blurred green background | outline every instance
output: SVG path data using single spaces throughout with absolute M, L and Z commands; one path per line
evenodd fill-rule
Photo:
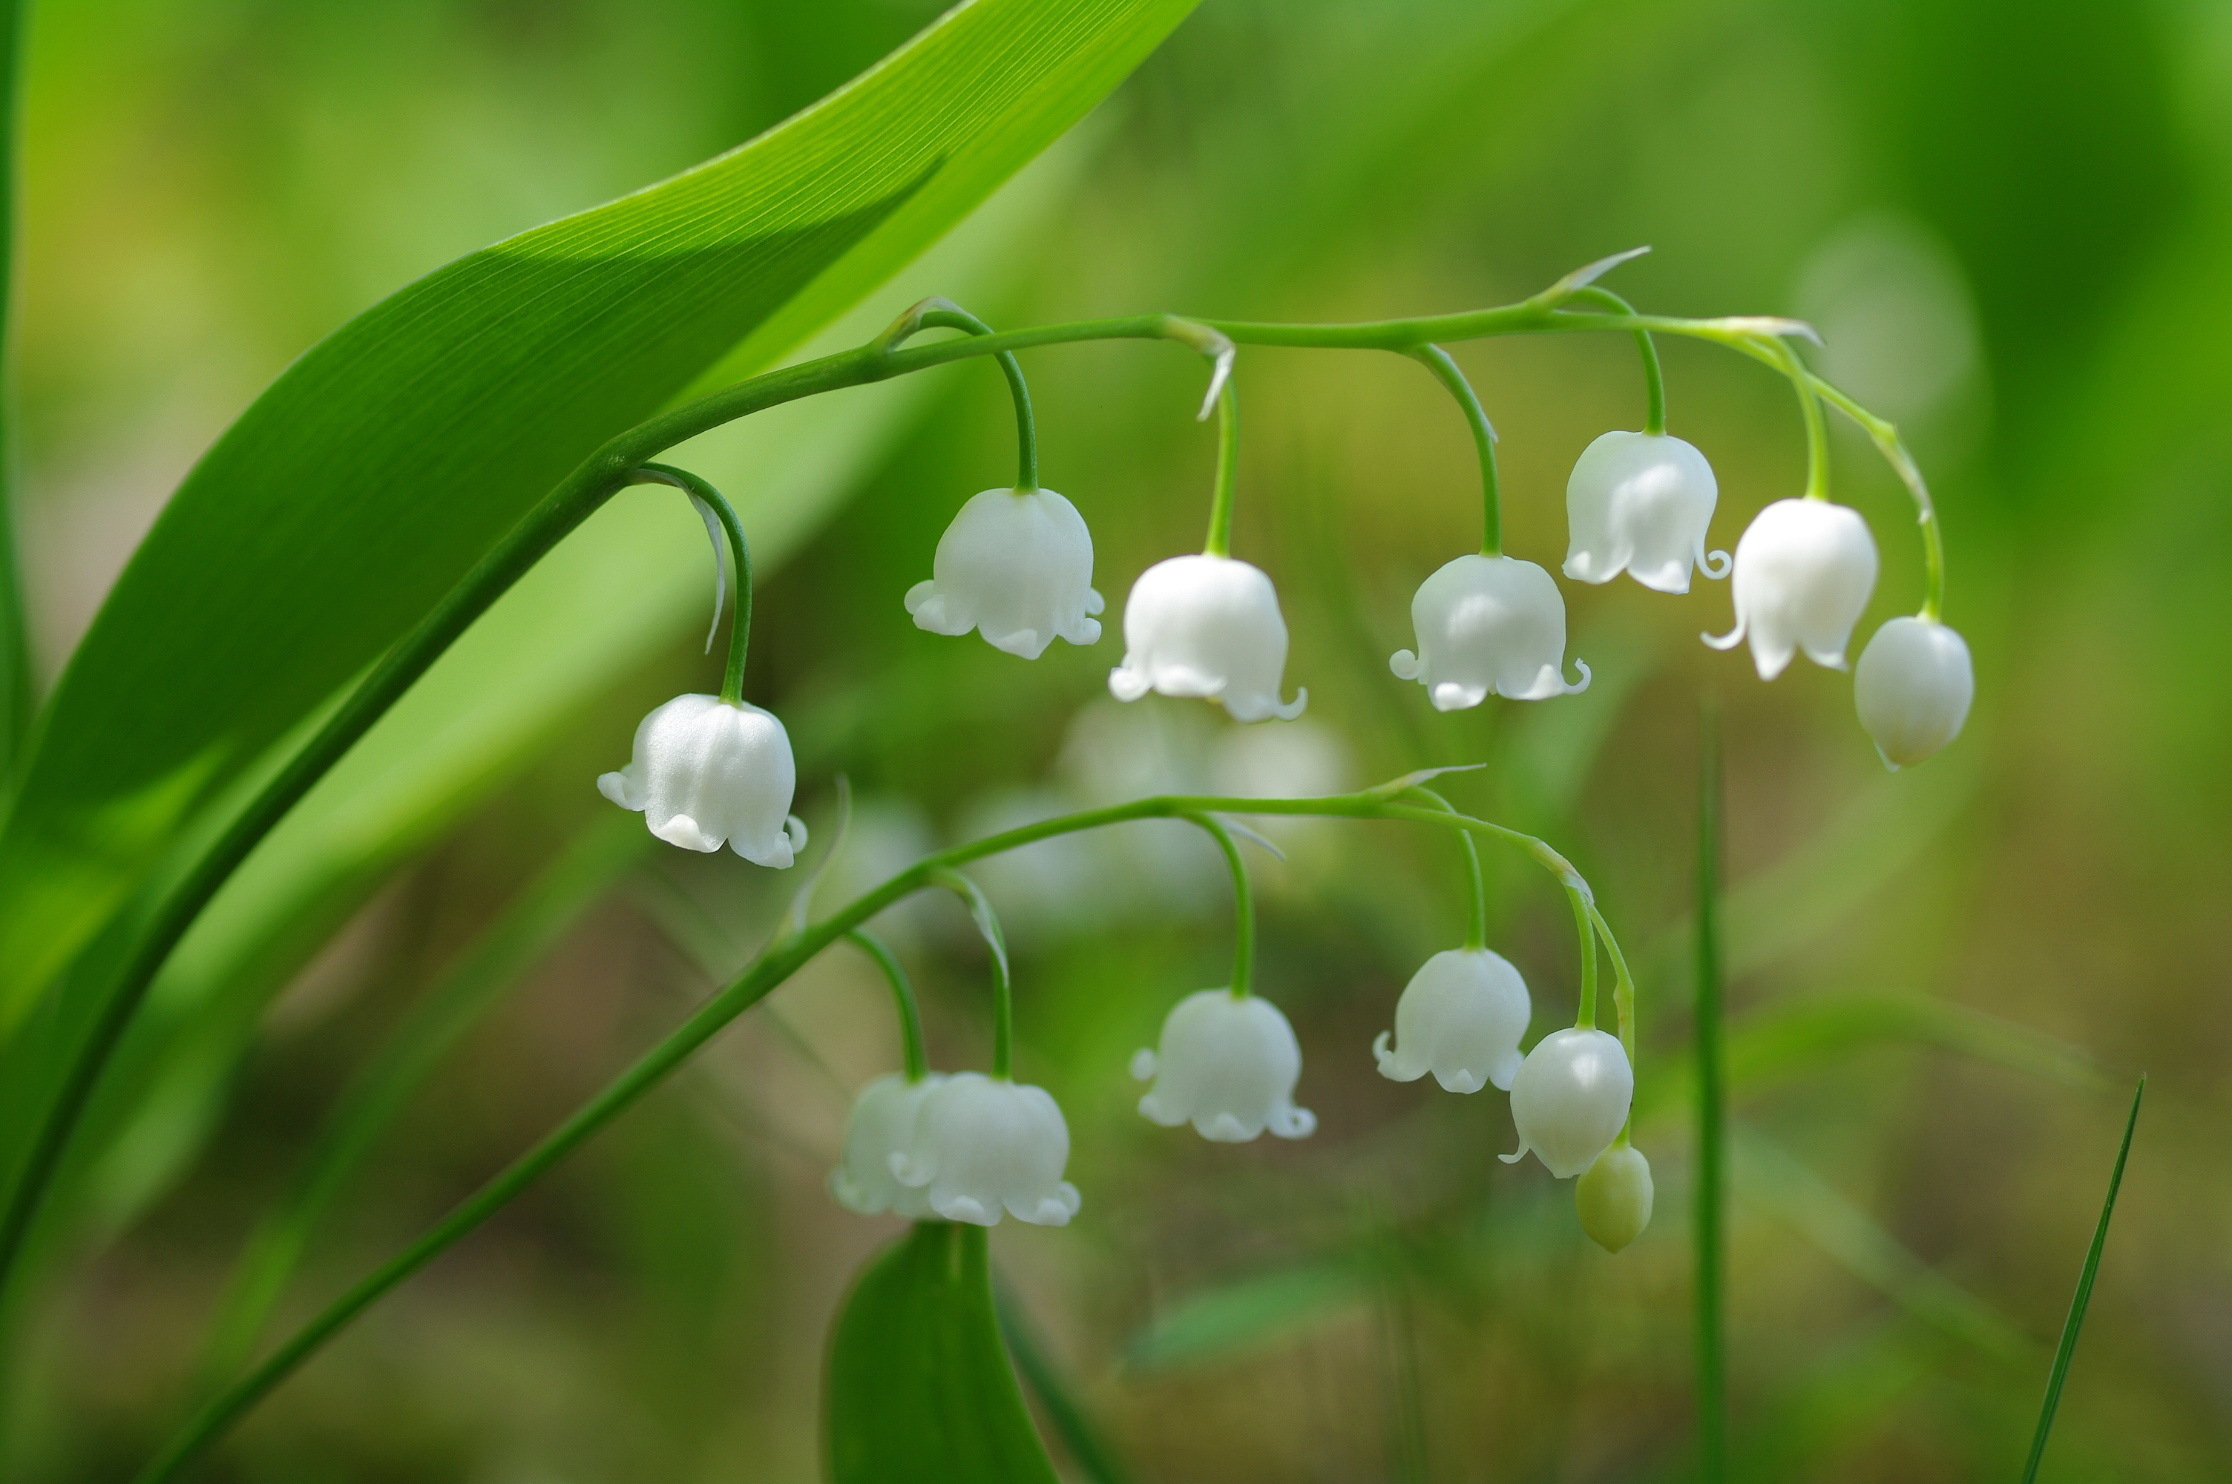
M 1020 1312 L 1138 1480 L 1673 1480 L 1690 1476 L 1688 969 L 1700 701 L 1726 716 L 1734 1148 L 1730 1333 L 1736 1473 L 1748 1479 L 1952 1481 L 2014 1474 L 2137 1072 L 2156 1079 L 2045 1478 L 2198 1481 L 2232 1474 L 2232 1191 L 2227 970 L 2232 504 L 2232 9 L 2202 0 L 1210 0 L 1109 104 L 855 319 L 853 340 L 923 293 L 948 292 L 999 325 L 1158 308 L 1248 318 L 1361 318 L 1502 303 L 1611 250 L 1654 246 L 1614 282 L 1648 310 L 1800 313 L 1825 332 L 1820 368 L 1908 430 L 1945 512 L 1952 621 L 1974 646 L 1980 690 L 1967 736 L 1925 768 L 1888 778 L 1852 717 L 1849 677 L 1800 665 L 1770 687 L 1693 638 L 1728 627 L 1727 589 L 1566 588 L 1588 694 L 1442 717 L 1386 672 L 1418 580 L 1477 539 L 1470 443 L 1445 395 L 1398 357 L 1250 350 L 1236 549 L 1280 582 L 1307 718 L 1246 730 L 1191 702 L 1107 700 L 1122 593 L 1150 561 L 1199 543 L 1212 451 L 1197 360 L 1156 345 L 1075 346 L 1029 356 L 1047 478 L 1091 520 L 1111 634 L 1032 664 L 913 629 L 899 603 L 963 498 L 1010 477 L 1013 433 L 998 376 L 976 363 L 783 411 L 679 456 L 731 488 L 766 555 L 747 695 L 784 716 L 800 751 L 802 810 L 826 842 L 849 780 L 851 843 L 819 890 L 825 904 L 932 846 L 1061 808 L 1182 786 L 1311 791 L 1462 761 L 1458 803 L 1552 838 L 1595 882 L 1643 981 L 1639 1141 L 1659 1176 L 1655 1226 L 1616 1259 L 1580 1235 L 1566 1186 L 1492 1158 L 1514 1142 L 1504 1100 L 1381 1081 L 1367 1051 L 1412 968 L 1462 935 L 1461 875 L 1449 843 L 1381 825 L 1290 826 L 1263 870 L 1262 990 L 1294 1016 L 1321 1131 L 1302 1145 L 1214 1147 L 1138 1119 L 1125 1063 L 1180 995 L 1224 980 L 1231 907 L 1213 855 L 1176 825 L 1053 845 L 983 872 L 1018 949 L 1019 1072 L 1063 1101 L 1085 1209 L 1066 1232 L 1002 1225 L 992 1244 Z M 25 564 L 50 677 L 168 491 L 207 443 L 297 352 L 407 280 L 491 239 L 617 194 L 729 146 L 844 81 L 932 17 L 919 0 L 45 0 L 30 46 L 20 359 Z M 613 517 L 648 556 L 623 592 L 561 552 L 541 600 L 612 617 L 592 654 L 490 640 L 479 663 L 533 683 L 504 725 L 426 729 L 456 760 L 431 784 L 369 757 L 274 940 L 205 955 L 204 1055 L 106 1155 L 107 1224 L 35 1317 L 10 1477 L 94 1481 L 129 1471 L 175 1419 L 240 1247 L 290 1179 L 352 1070 L 525 899 L 547 917 L 486 985 L 507 995 L 388 1133 L 313 1238 L 277 1321 L 301 1319 L 563 1116 L 743 960 L 800 885 L 734 860 L 624 847 L 592 785 L 651 705 L 716 674 L 699 649 L 709 566 L 689 512 L 636 494 Z M 822 1192 L 852 1089 L 897 1062 L 890 1016 L 864 961 L 835 952 L 736 1025 L 681 1078 L 315 1360 L 228 1444 L 210 1478 L 512 1483 L 815 1478 L 823 1334 L 851 1275 L 897 1224 L 848 1216 Z M 1507 550 L 1556 567 L 1565 472 L 1590 437 L 1641 422 L 1633 348 L 1613 338 L 1461 348 L 1503 439 Z M 1800 434 L 1787 386 L 1726 352 L 1666 346 L 1673 422 L 1719 470 L 1718 545 L 1801 478 Z M 942 900 L 881 923 L 921 980 L 939 1066 L 982 1065 L 989 1047 L 984 962 Z M 1493 865 L 1495 940 L 1534 986 L 1537 1035 L 1570 1015 L 1575 973 L 1564 903 L 1516 857 Z M 1917 602 L 1920 562 L 1905 497 L 1858 438 L 1838 440 L 1838 491 L 1874 523 L 1886 572 L 1865 628 Z M 598 862 L 558 902 L 532 883 L 572 846 Z

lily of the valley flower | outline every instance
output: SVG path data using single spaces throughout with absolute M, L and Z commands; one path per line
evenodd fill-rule
M 1557 1179 L 1570 1178 L 1586 1170 L 1612 1141 L 1626 1121 L 1633 1092 L 1633 1072 L 1618 1038 L 1600 1030 L 1575 1027 L 1551 1033 L 1531 1050 L 1513 1081 L 1510 1105 L 1521 1143 L 1517 1150 L 1500 1158 L 1514 1164 L 1532 1150 Z
M 1577 1209 L 1584 1231 L 1607 1252 L 1619 1252 L 1634 1241 L 1648 1225 L 1653 1209 L 1654 1187 L 1647 1159 L 1629 1144 L 1619 1144 L 1605 1150 L 1578 1179 L 1575 1193 Z
M 1714 648 L 1729 649 L 1748 637 L 1757 669 L 1763 681 L 1778 677 L 1801 647 L 1817 664 L 1843 669 L 1851 633 L 1872 593 L 1879 568 L 1876 547 L 1865 521 L 1853 509 L 1812 498 L 1787 498 L 1768 505 L 1738 540 L 1731 591 L 1737 623 L 1728 635 L 1705 638 Z
M 1381 1074 L 1395 1081 L 1413 1081 L 1430 1071 L 1445 1090 L 1470 1094 L 1489 1084 L 1508 1091 L 1523 1062 L 1518 1046 L 1532 1013 L 1529 993 L 1517 969 L 1497 953 L 1484 949 L 1448 950 L 1432 956 L 1412 977 L 1397 1003 L 1393 1048 L 1388 1033 L 1383 1031 L 1372 1046 Z
M 1595 439 L 1577 461 L 1568 482 L 1569 551 L 1562 568 L 1568 579 L 1604 584 L 1624 570 L 1645 586 L 1674 595 L 1688 592 L 1693 566 L 1714 578 L 1728 575 L 1727 554 L 1705 552 L 1706 533 L 1717 502 L 1717 484 L 1712 468 L 1700 451 L 1679 437 L 1614 430 Z
M 927 1189 L 900 1183 L 892 1168 L 893 1161 L 911 1151 L 921 1107 L 929 1095 L 947 1079 L 935 1072 L 916 1082 L 895 1073 L 876 1078 L 856 1098 L 847 1121 L 841 1162 L 828 1176 L 829 1190 L 840 1205 L 863 1215 L 887 1212 L 914 1221 L 932 1218 Z
M 624 808 L 644 813 L 651 834 L 682 848 L 711 853 L 726 843 L 737 855 L 762 866 L 787 869 L 806 842 L 805 825 L 789 812 L 795 789 L 795 765 L 787 733 L 778 718 L 756 706 L 690 693 L 658 707 L 641 722 L 634 736 L 631 761 L 624 769 L 599 775 L 598 788 L 605 797 Z
M 1569 686 L 1562 678 L 1566 633 L 1565 606 L 1554 580 L 1538 565 L 1509 557 L 1468 554 L 1443 565 L 1420 586 L 1411 605 L 1419 652 L 1401 650 L 1391 657 L 1390 668 L 1398 677 L 1423 683 L 1436 710 L 1451 711 L 1476 706 L 1492 693 L 1521 701 L 1585 691 L 1591 677 L 1588 665 L 1575 661 L 1582 678 Z
M 1077 1187 L 1062 1178 L 1069 1151 L 1069 1134 L 1059 1106 L 1044 1089 L 965 1071 L 946 1078 L 923 1097 L 908 1148 L 889 1155 L 889 1168 L 901 1185 L 921 1191 L 929 1209 L 943 1219 L 987 1226 L 998 1224 L 1004 1211 L 1027 1223 L 1065 1226 L 1082 1204 Z
M 1958 633 L 1931 618 L 1900 617 L 1885 622 L 1871 638 L 1857 665 L 1854 683 L 1856 705 L 1860 719 L 1888 766 L 1894 769 L 1922 762 L 1956 737 L 1964 725 L 1975 691 L 1969 648 Z
M 933 579 L 913 585 L 903 601 L 919 628 L 954 637 L 977 629 L 992 646 L 1027 659 L 1037 659 L 1056 637 L 1081 646 L 1098 642 L 1104 599 L 1091 585 L 1093 553 L 1090 531 L 1071 501 L 1051 490 L 992 489 L 972 496 L 943 534 L 935 551 Z
M 1110 691 L 1121 701 L 1137 700 L 1151 691 L 1173 696 L 1219 700 L 1237 721 L 1255 722 L 1277 717 L 1288 721 L 1301 714 L 1308 694 L 1300 690 L 1292 702 L 1279 701 L 1289 638 L 1270 577 L 1253 565 L 1227 557 L 1202 554 L 1169 558 L 1147 569 L 1133 585 L 1124 612 L 1125 657 L 1109 678 Z
M 1158 1050 L 1140 1049 L 1131 1062 L 1133 1077 L 1154 1082 L 1139 1104 L 1141 1114 L 1167 1128 L 1190 1122 L 1203 1137 L 1217 1142 L 1246 1142 L 1267 1130 L 1287 1139 L 1307 1137 L 1316 1127 L 1315 1114 L 1292 1103 L 1301 1067 L 1300 1047 L 1287 1018 L 1272 1004 L 1254 995 L 1236 996 L 1223 988 L 1200 991 L 1181 1001 L 1165 1018 Z

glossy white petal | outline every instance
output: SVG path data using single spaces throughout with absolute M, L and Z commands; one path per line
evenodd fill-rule
M 935 553 L 932 579 L 915 585 L 905 596 L 905 606 L 919 627 L 938 634 L 964 635 L 974 629 L 996 648 L 1033 660 L 1056 638 L 1084 646 L 1098 641 L 1103 598 L 1091 585 L 1093 558 L 1091 534 L 1074 504 L 1052 490 L 993 489 L 972 496 L 943 534 Z
M 649 713 L 635 732 L 631 761 L 624 769 L 599 775 L 598 788 L 605 797 L 625 808 L 644 813 L 651 834 L 683 848 L 709 853 L 726 844 L 738 855 L 761 866 L 787 868 L 806 841 L 805 825 L 789 813 L 795 789 L 795 765 L 787 734 L 777 717 L 746 702 L 729 703 L 710 695 L 691 694 L 676 698 Z
M 1969 650 L 1959 634 L 1935 620 L 1901 616 L 1885 622 L 1872 637 L 1857 664 L 1854 687 L 1858 715 L 1888 766 L 1894 770 L 1923 761 L 1954 739 L 1961 731 L 1973 700 L 1974 680 Z
M 1614 430 L 1594 439 L 1578 460 L 1568 481 L 1569 551 L 1562 568 L 1567 578 L 1604 584 L 1624 570 L 1645 586 L 1667 593 L 1687 593 L 1693 567 L 1717 578 L 1728 574 L 1728 557 L 1718 552 L 1718 570 L 1705 549 L 1707 531 L 1717 503 L 1717 484 L 1712 468 L 1701 452 L 1680 438 Z
M 1175 697 L 1196 697 L 1220 701 L 1237 721 L 1253 722 L 1301 715 L 1307 691 L 1299 691 L 1292 703 L 1279 701 L 1289 638 L 1269 576 L 1250 564 L 1226 557 L 1189 554 L 1157 563 L 1140 576 L 1127 599 L 1123 622 L 1127 650 L 1121 665 L 1110 674 L 1109 687 L 1118 700 L 1133 701 L 1152 691 Z
M 1729 649 L 1748 636 L 1760 678 L 1770 681 L 1781 673 L 1799 648 L 1824 667 L 1843 668 L 1851 633 L 1872 593 L 1879 568 L 1876 547 L 1865 521 L 1851 508 L 1805 497 L 1776 501 L 1762 510 L 1738 541 L 1731 592 L 1737 622 L 1729 634 L 1705 639 L 1716 648 Z
M 1521 1142 L 1517 1150 L 1500 1158 L 1515 1163 L 1531 1150 L 1557 1178 L 1569 1178 L 1584 1172 L 1615 1137 L 1626 1120 L 1633 1091 L 1633 1071 L 1617 1038 L 1601 1030 L 1570 1028 L 1549 1034 L 1530 1051 L 1511 1086 L 1511 1109 Z
M 1391 657 L 1390 668 L 1400 678 L 1421 681 L 1438 711 L 1475 707 L 1491 693 L 1524 701 L 1586 690 L 1591 675 L 1586 664 L 1575 662 L 1582 678 L 1569 686 L 1562 678 L 1566 633 L 1565 605 L 1555 582 L 1541 566 L 1509 557 L 1468 554 L 1443 565 L 1420 586 L 1410 607 L 1419 651 L 1401 650 Z
M 1630 1145 L 1607 1148 L 1578 1179 L 1575 1192 L 1577 1209 L 1584 1231 L 1600 1246 L 1615 1254 L 1633 1242 L 1648 1225 L 1653 1210 L 1654 1186 L 1647 1158 Z
M 1163 1023 L 1158 1050 L 1140 1049 L 1131 1063 L 1133 1077 L 1154 1082 L 1139 1104 L 1141 1114 L 1167 1128 L 1190 1122 L 1203 1137 L 1220 1142 L 1245 1142 L 1256 1138 L 1266 1129 L 1283 1138 L 1302 1138 L 1316 1129 L 1315 1115 L 1292 1102 L 1301 1067 L 1301 1051 L 1291 1026 L 1277 1007 L 1257 996 L 1235 997 L 1226 989 L 1210 989 L 1192 994 L 1175 1006 Z
M 1490 950 L 1448 950 L 1432 956 L 1411 978 L 1397 1004 L 1392 1048 L 1388 1032 L 1378 1036 L 1373 1048 L 1381 1074 L 1396 1081 L 1413 1081 L 1430 1071 L 1445 1090 L 1468 1094 L 1490 1084 L 1507 1091 L 1523 1061 L 1518 1047 L 1531 1016 L 1531 999 L 1520 973 L 1507 960 Z
M 911 1152 L 920 1111 L 929 1094 L 947 1079 L 934 1073 L 915 1083 L 896 1073 L 874 1079 L 856 1098 L 847 1123 L 841 1162 L 828 1176 L 829 1191 L 841 1206 L 867 1216 L 887 1212 L 914 1221 L 933 1217 L 926 1190 L 900 1183 L 891 1169 L 894 1156 Z
M 1069 1135 L 1060 1108 L 1044 1089 L 964 1071 L 946 1078 L 923 1099 L 909 1150 L 891 1155 L 889 1168 L 901 1184 L 922 1190 L 929 1209 L 943 1219 L 990 1226 L 1000 1222 L 1003 1211 L 1031 1224 L 1065 1226 L 1081 1206 L 1077 1188 L 1062 1178 L 1069 1151 Z

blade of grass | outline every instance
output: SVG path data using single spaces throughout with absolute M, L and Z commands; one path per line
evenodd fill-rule
M 997 1321 L 1015 1367 L 1078 1470 L 1092 1484 L 1130 1484 L 1131 1475 L 1120 1463 L 1099 1429 L 1048 1355 L 1010 1287 L 995 1275 L 994 1294 Z
M 2057 1347 L 2030 1452 L 2022 1477 L 2022 1484 L 2035 1484 L 2079 1335 L 2085 1320 L 2146 1087 L 2146 1078 L 2142 1075 L 2135 1090 L 2127 1122 L 2095 1230 Z
M 1695 1330 L 1700 1477 L 1706 1484 L 1721 1484 L 1726 1470 L 1726 1421 L 1722 1250 L 1725 1168 L 1719 924 L 1721 769 L 1718 711 L 1708 702 L 1701 715 L 1695 939 L 1694 1057 L 1697 1094 L 1697 1153 L 1694 1176 Z
M 0 805 L 11 797 L 34 707 L 31 664 L 14 515 L 15 428 L 13 386 L 14 273 L 23 37 L 27 28 L 29 0 L 0 0 Z

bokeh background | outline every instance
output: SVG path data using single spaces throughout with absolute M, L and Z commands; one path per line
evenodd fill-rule
M 1210 0 L 1109 104 L 839 333 L 856 339 L 922 293 L 949 292 L 1000 325 L 1156 308 L 1240 317 L 1371 317 L 1505 302 L 1604 252 L 1653 245 L 1615 284 L 1652 310 L 1800 313 L 1824 330 L 1823 370 L 1908 430 L 1945 512 L 1952 621 L 1974 646 L 1980 693 L 1967 736 L 1924 768 L 1887 777 L 1852 717 L 1849 677 L 1800 665 L 1769 688 L 1694 636 L 1728 626 L 1727 590 L 1566 589 L 1587 694 L 1443 717 L 1386 672 L 1417 580 L 1477 538 L 1471 447 L 1444 394 L 1398 357 L 1250 350 L 1237 549 L 1279 580 L 1308 718 L 1247 730 L 1194 703 L 1107 700 L 1120 596 L 1148 562 L 1199 542 L 1212 451 L 1194 358 L 1152 344 L 1073 347 L 1030 356 L 1048 480 L 1092 521 L 1112 633 L 1034 664 L 913 629 L 899 603 L 959 502 L 1013 468 L 1004 389 L 982 362 L 839 396 L 683 453 L 735 492 L 766 558 L 747 694 L 789 721 L 821 842 L 849 783 L 849 845 L 815 890 L 824 906 L 930 847 L 1066 807 L 1177 787 L 1316 791 L 1459 762 L 1458 802 L 1553 839 L 1592 877 L 1642 977 L 1641 1144 L 1659 1176 L 1655 1226 L 1617 1259 L 1581 1237 L 1567 1186 L 1493 1158 L 1514 1142 L 1504 1099 L 1379 1080 L 1367 1049 L 1414 965 L 1462 936 L 1462 878 L 1450 844 L 1385 825 L 1289 826 L 1261 867 L 1261 987 L 1295 1018 L 1320 1132 L 1297 1146 L 1213 1147 L 1138 1119 L 1125 1061 L 1180 995 L 1225 979 L 1231 904 L 1213 856 L 1179 827 L 1138 826 L 984 869 L 1018 952 L 1019 1068 L 1068 1110 L 1085 1209 L 1067 1231 L 1001 1226 L 993 1255 L 1045 1358 L 1137 1480 L 1676 1480 L 1691 1475 L 1689 994 L 1700 711 L 1717 706 L 1726 732 L 1733 1141 L 1729 1302 L 1734 1456 L 1740 1478 L 1934 1481 L 2014 1474 L 2137 1073 L 2155 1079 L 2046 1478 L 2203 1481 L 2232 1473 L 2232 1019 L 2226 1016 L 2232 509 L 2232 9 L 2203 0 Z M 45 0 L 31 37 L 20 355 L 25 560 L 49 676 L 191 459 L 290 358 L 364 306 L 464 250 L 694 163 L 820 96 L 931 18 L 919 0 Z M 177 1417 L 241 1248 L 291 1183 L 348 1082 L 432 994 L 490 1004 L 316 1226 L 276 1322 L 300 1320 L 594 1092 L 765 938 L 801 880 L 642 845 L 591 788 L 649 706 L 716 673 L 699 649 L 709 567 L 692 516 L 643 494 L 575 543 L 633 541 L 645 557 L 624 591 L 560 556 L 540 600 L 613 613 L 598 643 L 538 654 L 532 625 L 482 646 L 485 672 L 532 679 L 502 726 L 421 736 L 457 754 L 431 784 L 376 756 L 353 776 L 354 824 L 310 866 L 286 934 L 202 963 L 207 1055 L 108 1151 L 102 1225 L 39 1314 L 14 1420 L 12 1478 L 95 1481 L 127 1473 Z M 210 1478 L 511 1483 L 816 1478 L 823 1336 L 853 1272 L 897 1227 L 841 1213 L 822 1191 L 852 1089 L 897 1062 L 889 1011 L 865 962 L 836 951 L 735 1026 L 687 1073 L 332 1346 L 227 1445 Z M 1503 441 L 1508 550 L 1556 566 L 1565 472 L 1589 438 L 1642 416 L 1632 347 L 1611 338 L 1462 348 Z M 1719 545 L 1801 479 L 1800 429 L 1785 385 L 1727 352 L 1669 344 L 1673 423 L 1720 471 Z M 989 1047 L 985 965 L 957 909 L 938 900 L 880 923 L 919 978 L 939 1066 L 982 1065 Z M 1518 858 L 1491 862 L 1494 938 L 1534 986 L 1537 1035 L 1570 1015 L 1576 970 L 1564 903 Z M 1919 598 L 1911 508 L 1860 439 L 1839 436 L 1837 490 L 1875 525 L 1886 573 L 1864 629 Z

